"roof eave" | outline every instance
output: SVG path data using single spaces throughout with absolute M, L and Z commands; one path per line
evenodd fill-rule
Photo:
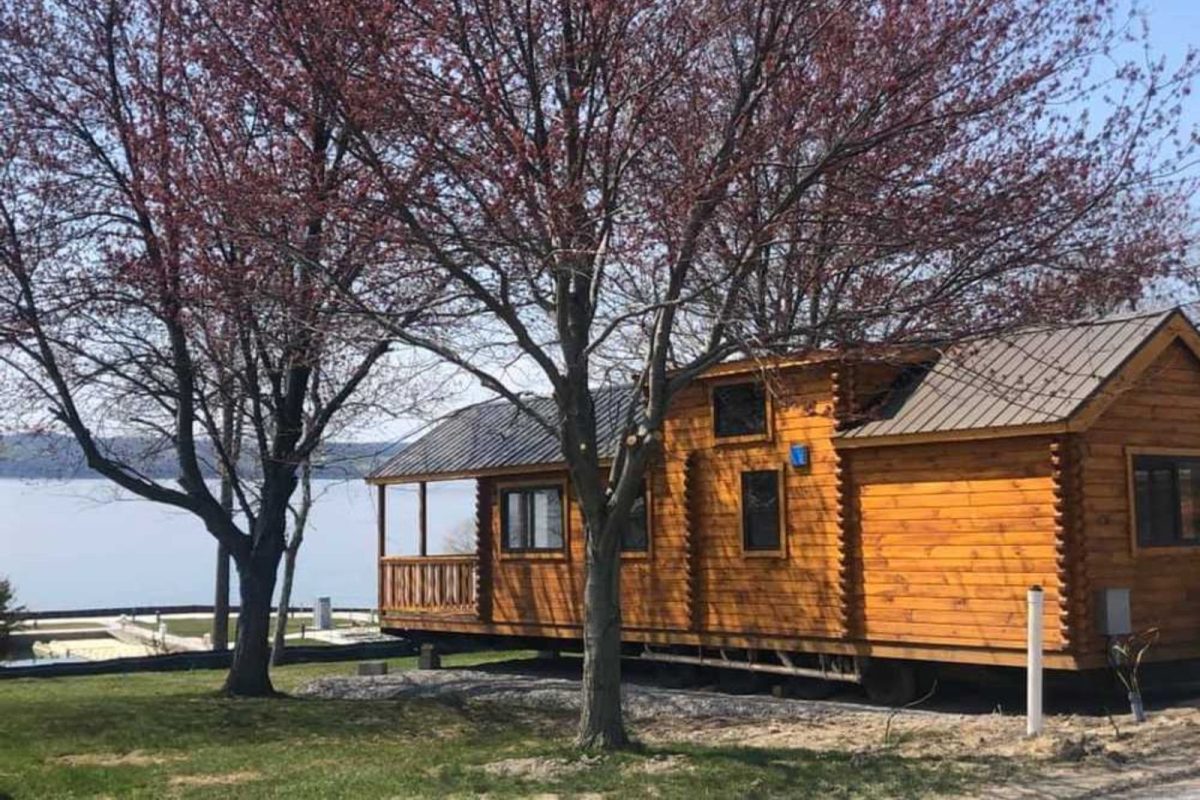
M 930 431 L 874 436 L 848 437 L 834 437 L 833 442 L 836 448 L 843 450 L 877 447 L 934 443 L 973 441 L 1050 435 L 1068 432 L 1071 426 L 1065 421 L 984 428 Z

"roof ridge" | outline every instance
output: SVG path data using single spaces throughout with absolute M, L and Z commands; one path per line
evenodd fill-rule
M 995 336 L 1001 336 L 1005 333 L 1032 333 L 1061 330 L 1071 328 L 1094 327 L 1156 317 L 1165 317 L 1175 312 L 1181 311 L 1181 306 L 1175 305 L 1149 311 L 1136 311 L 1117 313 L 1094 317 L 1081 317 L 1055 323 L 1032 323 L 1028 325 L 1016 327 L 1009 331 L 990 335 Z M 981 334 L 981 338 L 989 336 L 988 334 Z

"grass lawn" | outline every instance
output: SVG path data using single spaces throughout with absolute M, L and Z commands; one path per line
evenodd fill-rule
M 567 796 L 592 792 L 614 797 L 914 797 L 957 792 L 985 776 L 989 767 L 951 762 L 909 760 L 886 754 L 868 757 L 790 749 L 679 745 L 583 760 L 569 745 L 573 719 L 550 713 L 481 711 L 428 701 L 332 701 L 305 699 L 229 700 L 215 694 L 223 677 L 221 670 L 112 676 L 0 681 L 0 798 L 150 797 L 249 798 L 510 797 L 552 792 Z M 274 672 L 276 687 L 286 692 L 311 678 L 353 671 L 352 663 L 284 666 Z M 482 654 L 445 657 L 446 666 L 470 664 L 509 655 Z M 532 759 L 554 768 L 541 771 L 505 769 L 515 759 Z M 392 660 L 391 669 L 414 667 L 412 658 Z

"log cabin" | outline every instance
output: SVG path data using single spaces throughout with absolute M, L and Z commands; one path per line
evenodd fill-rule
M 661 453 L 650 469 L 621 546 L 623 641 L 628 657 L 861 681 L 878 698 L 896 702 L 912 695 L 923 664 L 1022 665 L 1025 659 L 1027 590 L 1044 589 L 1044 660 L 1050 669 L 1081 671 L 1105 667 L 1110 637 L 1151 628 L 1161 631 L 1152 659 L 1200 657 L 1200 336 L 1185 315 L 1174 310 L 1022 330 L 917 353 L 876 359 L 826 354 L 771 363 L 731 361 L 712 368 L 674 399 L 664 428 Z M 566 649 L 579 641 L 583 614 L 583 526 L 556 440 L 505 401 L 474 405 L 446 417 L 367 478 L 378 487 L 380 611 L 384 629 L 421 640 L 449 635 L 508 638 Z M 476 551 L 467 555 L 428 555 L 424 500 L 428 481 L 474 480 Z M 419 556 L 385 553 L 386 488 L 399 482 L 420 486 Z M 610 438 L 617 432 L 628 391 L 598 391 L 597 413 Z

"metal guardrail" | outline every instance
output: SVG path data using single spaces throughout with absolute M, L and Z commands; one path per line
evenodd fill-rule
M 103 661 L 56 663 L 15 667 L 0 667 L 0 679 L 39 678 L 148 672 L 227 668 L 231 663 L 233 650 L 225 650 L 110 659 Z M 406 640 L 322 646 L 290 646 L 285 649 L 283 663 L 318 663 L 380 658 L 411 656 L 418 652 L 418 645 Z
M 158 613 L 163 615 L 201 613 L 212 613 L 215 608 L 211 605 L 154 605 L 149 606 L 128 606 L 76 609 L 63 609 L 39 611 L 25 611 L 20 615 L 23 620 L 45 620 L 82 617 L 131 616 L 151 616 Z M 335 613 L 370 613 L 378 610 L 371 607 L 335 607 Z M 291 606 L 288 613 L 311 613 L 312 606 Z M 233 604 L 230 608 L 231 615 L 237 614 L 241 607 Z

